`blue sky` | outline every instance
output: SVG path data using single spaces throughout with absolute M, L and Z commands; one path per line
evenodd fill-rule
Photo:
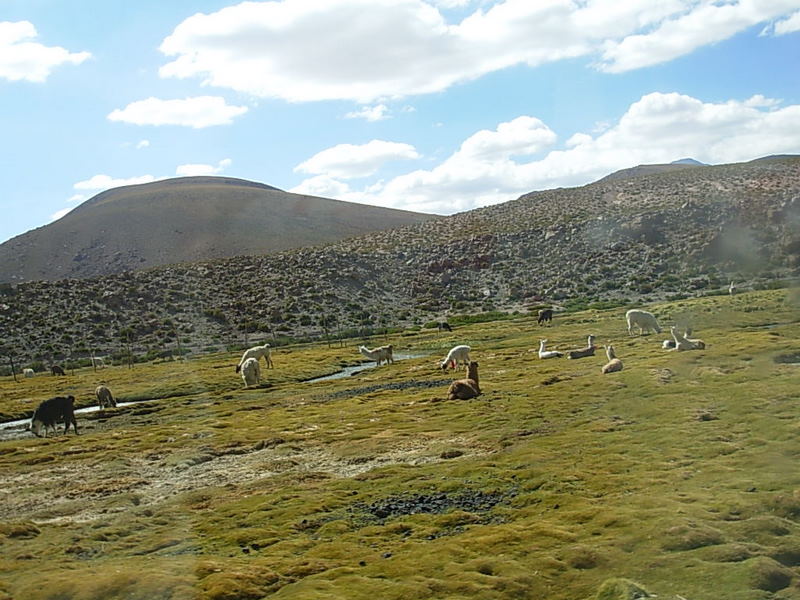
M 290 191 L 416 211 L 449 214 L 513 199 L 531 190 L 584 185 L 620 168 L 690 157 L 712 164 L 744 161 L 775 153 L 800 153 L 800 0 L 291 0 L 235 3 L 219 0 L 0 0 L 0 176 L 5 183 L 1 197 L 0 242 L 48 223 L 106 188 L 184 175 L 222 175 L 258 181 Z

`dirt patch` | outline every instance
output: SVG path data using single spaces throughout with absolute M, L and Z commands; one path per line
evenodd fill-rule
M 445 457 L 441 450 L 443 444 L 469 448 L 469 440 L 459 438 L 406 443 L 402 446 L 387 448 L 385 452 L 356 461 L 338 456 L 324 449 L 288 447 L 282 444 L 265 443 L 227 453 L 216 452 L 200 448 L 185 456 L 154 454 L 128 460 L 124 466 L 115 465 L 113 480 L 103 468 L 73 464 L 55 467 L 47 473 L 61 485 L 46 485 L 41 471 L 17 475 L 10 478 L 0 491 L 0 519 L 30 519 L 38 523 L 55 522 L 86 522 L 95 520 L 107 514 L 126 510 L 132 504 L 141 506 L 160 503 L 178 494 L 211 487 L 221 487 L 229 484 L 242 485 L 288 472 L 307 473 L 322 473 L 339 478 L 354 477 L 376 468 L 396 464 L 421 465 L 451 460 L 457 457 Z M 458 458 L 473 456 L 484 452 L 465 450 Z M 78 506 L 74 498 L 81 498 Z

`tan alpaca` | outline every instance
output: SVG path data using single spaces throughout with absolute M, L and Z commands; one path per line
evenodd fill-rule
M 479 386 L 478 367 L 478 362 L 474 361 L 470 361 L 467 368 L 467 378 L 458 380 L 452 382 L 448 390 L 448 400 L 460 399 L 464 400 L 474 398 L 481 394 Z
M 705 349 L 705 343 L 699 339 L 690 339 L 682 335 L 678 332 L 676 327 L 672 326 L 670 330 L 675 342 L 673 350 L 681 351 L 699 349 Z M 686 335 L 690 334 L 692 330 L 688 329 Z
M 608 359 L 609 362 L 601 368 L 601 372 L 604 374 L 620 371 L 623 369 L 623 364 L 621 360 L 616 357 L 615 352 L 613 346 L 609 344 L 610 345 L 605 346 Z

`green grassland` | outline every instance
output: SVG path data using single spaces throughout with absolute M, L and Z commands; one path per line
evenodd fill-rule
M 39 439 L 25 433 L 0 440 L 0 598 L 40 600 L 337 599 L 574 599 L 621 600 L 651 594 L 663 600 L 800 600 L 800 408 L 800 295 L 797 290 L 772 290 L 648 305 L 664 325 L 689 322 L 707 345 L 704 351 L 672 352 L 660 348 L 665 334 L 628 337 L 621 308 L 557 315 L 549 328 L 528 317 L 463 326 L 448 334 L 428 330 L 389 337 L 396 351 L 420 356 L 333 381 L 306 382 L 360 361 L 355 346 L 302 345 L 279 349 L 261 387 L 247 390 L 233 370 L 239 356 L 218 353 L 180 362 L 80 370 L 66 378 L 0 379 L 0 411 L 5 420 L 27 416 L 41 399 L 71 392 L 82 406 L 93 404 L 93 387 L 104 381 L 128 406 L 78 416 L 80 434 Z M 470 401 L 445 401 L 448 381 L 456 377 L 438 369 L 438 361 L 457 343 L 470 344 L 480 365 L 482 396 Z M 583 347 L 588 333 L 613 343 L 624 370 L 603 376 L 604 352 L 579 360 L 539 360 L 536 353 L 540 337 L 554 350 Z

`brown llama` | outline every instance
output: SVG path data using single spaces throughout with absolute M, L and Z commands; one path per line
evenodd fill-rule
M 479 386 L 478 367 L 478 362 L 474 361 L 470 361 L 467 368 L 467 378 L 454 381 L 450 384 L 448 391 L 448 400 L 454 400 L 459 399 L 464 400 L 474 398 L 482 393 Z

